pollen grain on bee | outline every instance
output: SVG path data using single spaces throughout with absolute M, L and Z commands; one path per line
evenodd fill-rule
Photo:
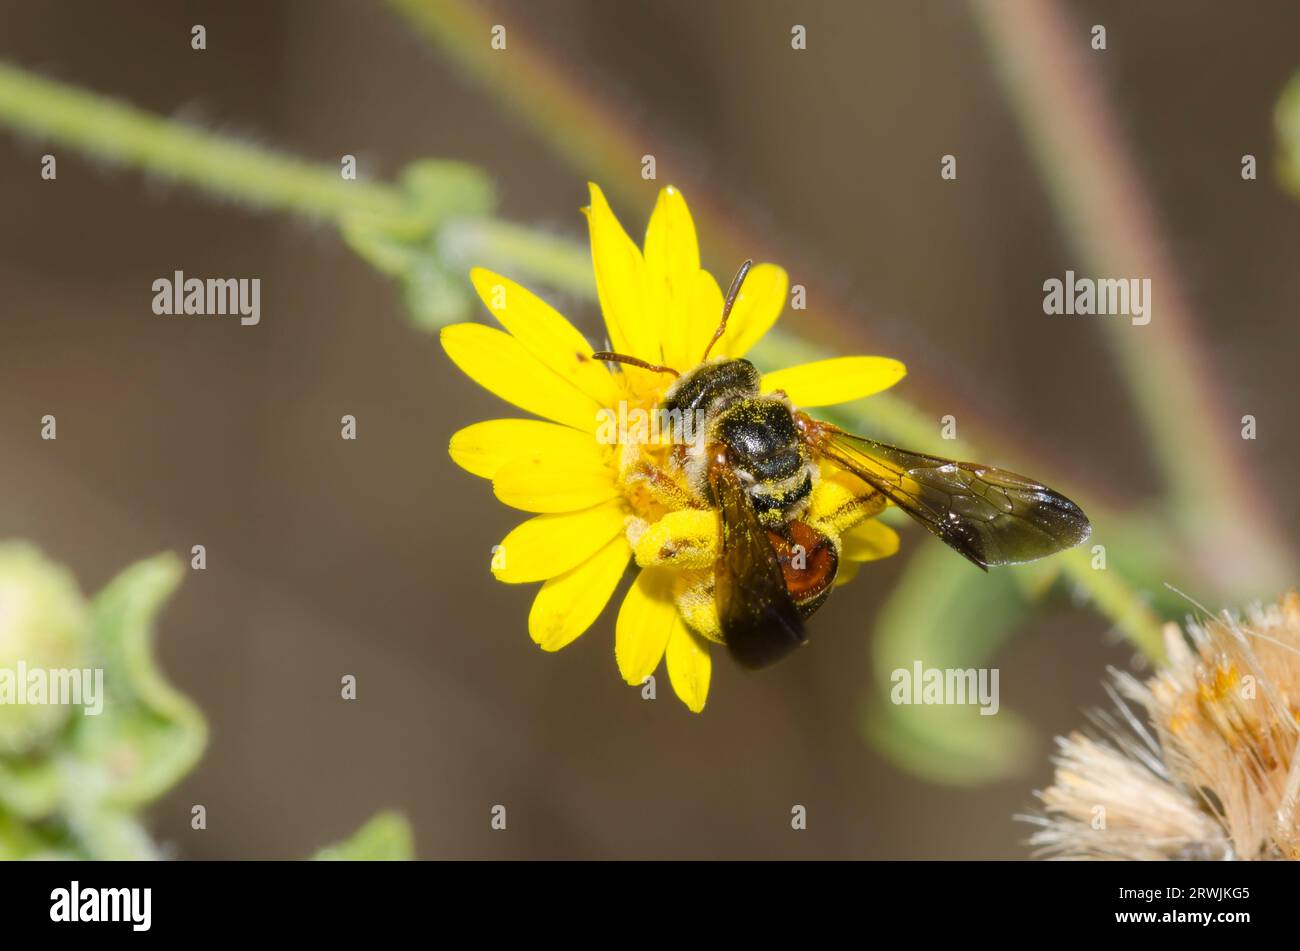
M 597 411 L 596 441 L 603 445 L 693 445 L 704 436 L 706 428 L 706 414 L 704 410 L 683 411 L 679 408 L 658 407 L 647 409 L 641 406 L 630 406 L 626 400 L 620 400 L 615 407 L 604 407 Z

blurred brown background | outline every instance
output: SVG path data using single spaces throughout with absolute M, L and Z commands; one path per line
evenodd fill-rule
M 1036 772 L 977 791 L 936 787 L 901 774 L 862 741 L 857 724 L 870 676 L 866 632 L 903 559 L 874 566 L 820 612 L 813 648 L 760 676 L 746 676 L 719 655 L 707 712 L 691 717 L 662 682 L 659 702 L 644 703 L 614 669 L 612 610 L 573 647 L 549 657 L 528 642 L 525 617 L 535 586 L 500 586 L 486 572 L 490 547 L 519 519 L 446 457 L 450 432 L 501 412 L 501 404 L 455 372 L 435 342 L 408 326 L 397 291 L 323 229 L 221 203 L 59 150 L 57 183 L 39 180 L 41 147 L 0 135 L 0 308 L 0 531 L 30 538 L 75 571 L 88 593 L 140 556 L 205 543 L 210 567 L 190 574 L 161 621 L 161 652 L 170 678 L 206 711 L 212 744 L 198 771 L 152 812 L 154 830 L 182 857 L 298 857 L 346 834 L 382 806 L 410 816 L 421 857 L 1025 857 L 1027 828 L 1011 821 L 1049 776 L 1050 735 L 1082 724 L 1081 709 L 1102 702 L 1101 672 L 1131 658 L 1096 614 L 1061 607 L 1002 652 L 1002 700 L 1041 731 Z M 1041 282 L 1074 266 L 964 5 L 955 2 L 830 3 L 550 0 L 490 5 L 496 16 L 625 104 L 628 114 L 694 158 L 693 175 L 841 285 L 859 317 L 842 350 L 900 355 L 915 379 L 938 378 L 988 418 L 1008 418 L 1044 458 L 1138 497 L 1157 488 L 1097 321 L 1051 322 L 1041 315 Z M 0 57 L 143 107 L 330 162 L 353 152 L 366 176 L 385 177 L 421 156 L 458 158 L 483 166 L 499 183 L 505 215 L 583 236 L 584 181 L 375 2 L 22 2 L 0 1 Z M 1106 23 L 1110 47 L 1097 64 L 1167 233 L 1231 405 L 1266 420 L 1250 455 L 1292 538 L 1300 522 L 1292 475 L 1300 460 L 1288 435 L 1295 394 L 1300 208 L 1272 183 L 1271 111 L 1284 81 L 1300 66 L 1300 7 L 1173 1 L 1070 4 L 1076 24 Z M 262 325 L 154 317 L 150 282 L 178 269 L 193 275 L 262 278 Z M 616 207 L 631 233 L 641 233 L 657 183 L 647 183 L 643 203 Z M 788 55 L 792 22 L 809 26 L 808 54 Z M 939 181 L 938 157 L 959 155 L 959 183 Z M 1260 156 L 1260 181 L 1239 180 L 1241 153 Z M 338 699 L 342 674 L 358 675 L 359 702 Z M 38 439 L 42 414 L 58 415 L 58 442 Z M 358 416 L 358 442 L 339 440 L 341 414 Z M 508 805 L 509 831 L 489 830 L 489 808 Z M 208 831 L 189 830 L 190 804 L 208 807 Z M 207 25 L 208 51 L 190 50 L 190 24 Z M 793 803 L 809 808 L 808 831 L 790 831 Z M 725 281 L 736 261 L 705 261 Z M 904 548 L 937 543 L 908 532 Z M 572 315 L 594 330 L 592 307 Z

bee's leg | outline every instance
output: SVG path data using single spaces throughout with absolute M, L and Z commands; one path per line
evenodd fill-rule
M 816 529 L 836 539 L 842 534 L 867 519 L 882 512 L 888 504 L 884 495 L 849 474 L 837 474 L 833 477 L 820 479 L 815 488 L 805 519 Z
M 683 619 L 688 627 L 707 639 L 723 643 L 721 629 L 715 602 L 715 566 L 719 551 L 718 513 L 710 509 L 683 509 L 668 514 L 647 526 L 636 541 L 634 548 L 636 563 L 642 567 L 669 567 L 675 569 L 673 596 Z
M 686 489 L 666 471 L 647 462 L 642 462 L 629 470 L 622 478 L 622 488 L 632 502 L 634 509 L 652 521 L 668 513 L 698 504 Z
M 715 597 L 715 571 L 711 568 L 680 571 L 674 581 L 673 595 L 679 611 L 686 625 L 701 636 L 717 643 L 724 643 Z
M 873 490 L 855 494 L 854 486 L 843 483 L 836 485 L 836 480 L 823 479 L 819 486 L 830 486 L 821 498 L 815 498 L 810 510 L 809 524 L 833 539 L 840 558 L 840 573 L 835 582 L 837 586 L 848 581 L 856 571 L 857 564 L 890 556 L 898 550 L 899 540 L 893 529 L 873 517 L 885 509 L 887 502 L 883 495 Z
M 718 516 L 715 511 L 704 509 L 683 509 L 668 514 L 648 526 L 636 541 L 635 550 L 636 563 L 642 567 L 662 566 L 678 569 L 712 569 L 718 555 Z

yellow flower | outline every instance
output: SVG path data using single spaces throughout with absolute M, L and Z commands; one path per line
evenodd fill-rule
M 672 380 L 662 373 L 624 365 L 611 370 L 570 322 L 532 293 L 501 275 L 475 268 L 470 279 L 502 330 L 471 322 L 448 326 L 440 342 L 455 365 L 496 396 L 542 419 L 501 419 L 478 423 L 454 434 L 449 449 L 456 464 L 488 480 L 502 503 L 535 515 L 510 532 L 494 552 L 492 572 L 506 583 L 544 582 L 529 613 L 529 634 L 544 650 L 557 651 L 585 632 L 612 598 L 630 559 L 641 569 L 620 607 L 614 629 L 617 668 L 628 683 L 641 686 L 664 659 L 676 695 L 695 713 L 704 709 L 711 677 L 710 642 L 723 642 L 712 596 L 713 564 L 717 546 L 717 516 L 696 497 L 674 456 L 653 439 L 606 439 L 613 420 L 635 423 L 637 411 L 653 411 Z M 638 248 L 616 219 L 600 189 L 592 184 L 588 220 L 596 284 L 611 350 L 684 372 L 699 363 L 722 315 L 724 296 L 716 279 L 701 267 L 695 228 L 684 197 L 672 186 L 661 191 L 649 222 L 644 248 Z M 854 575 L 858 563 L 894 554 L 899 544 L 895 532 L 871 517 L 880 511 L 852 503 L 866 488 L 853 477 L 822 462 L 806 519 L 830 538 L 842 560 L 837 585 Z M 881 357 L 848 357 L 791 367 L 762 376 L 762 392 L 783 391 L 797 408 L 817 407 L 855 400 L 889 388 L 906 373 L 900 362 Z M 758 264 L 751 269 L 711 358 L 741 358 L 773 326 L 786 300 L 788 275 L 774 264 Z

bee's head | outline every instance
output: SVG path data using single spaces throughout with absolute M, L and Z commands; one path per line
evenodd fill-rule
M 680 410 L 684 413 L 707 412 L 721 404 L 756 395 L 759 391 L 760 376 L 753 364 L 743 359 L 722 359 L 700 364 L 680 377 L 664 394 L 663 408 Z

